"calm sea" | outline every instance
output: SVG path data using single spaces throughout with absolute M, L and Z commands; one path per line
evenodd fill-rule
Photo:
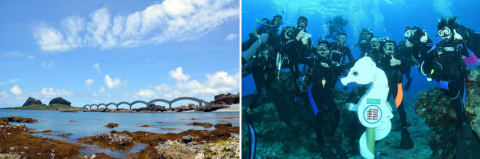
M 29 128 L 37 129 L 35 131 L 49 130 L 56 131 L 60 131 L 60 134 L 72 133 L 73 135 L 66 138 L 59 138 L 55 136 L 38 134 L 44 137 L 56 138 L 72 142 L 76 139 L 84 137 L 97 135 L 100 133 L 108 133 L 112 130 L 121 131 L 146 131 L 156 133 L 178 133 L 189 129 L 204 130 L 212 130 L 215 128 L 205 128 L 197 126 L 186 125 L 195 122 L 208 122 L 214 125 L 221 123 L 232 123 L 233 126 L 239 126 L 239 119 L 222 119 L 226 117 L 239 117 L 239 112 L 222 112 L 200 113 L 112 113 L 90 112 L 67 113 L 63 113 L 59 111 L 37 110 L 20 110 L 0 109 L 0 117 L 20 116 L 26 118 L 32 118 L 39 121 L 36 123 L 23 123 Z M 142 146 L 133 148 L 130 152 L 116 152 L 106 149 L 94 149 L 81 151 L 85 153 L 105 153 L 114 157 L 125 157 L 129 153 L 135 153 L 143 148 L 142 144 L 138 144 Z M 118 123 L 120 127 L 112 128 L 103 127 L 109 123 Z M 167 130 L 161 128 L 173 128 L 176 130 Z M 21 124 L 15 122 L 9 122 L 14 125 Z M 148 125 L 151 127 L 139 127 L 143 125 Z M 75 120 L 75 122 L 67 122 L 70 120 Z M 191 120 L 193 118 L 200 120 Z

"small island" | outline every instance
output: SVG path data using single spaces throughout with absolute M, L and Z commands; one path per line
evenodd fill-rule
M 51 100 L 48 105 L 46 105 L 39 100 L 35 99 L 36 98 L 29 97 L 24 104 L 20 107 L 8 107 L 3 109 L 17 109 L 36 110 L 78 110 L 82 108 L 80 108 L 71 106 L 71 102 L 70 102 L 66 100 L 61 97 L 58 97 Z

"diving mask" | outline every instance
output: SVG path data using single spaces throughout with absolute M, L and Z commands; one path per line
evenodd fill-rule
M 404 36 L 407 38 L 408 38 L 414 35 L 414 31 L 413 30 L 409 30 L 405 32 Z
M 318 46 L 317 51 L 317 52 L 320 56 L 325 57 L 327 56 L 329 52 L 326 45 L 324 44 L 322 44 Z
M 338 40 L 339 42 L 344 43 L 346 40 L 346 36 L 342 35 L 341 34 L 338 38 Z
M 288 39 L 293 39 L 294 37 L 294 30 L 290 28 L 286 30 L 285 33 L 285 37 Z
M 444 27 L 444 28 L 438 31 L 438 35 L 442 37 L 449 36 L 451 34 L 451 30 L 447 27 Z
M 362 39 L 368 39 L 370 36 L 370 34 L 366 32 L 365 32 L 361 34 Z
M 394 53 L 395 49 L 395 47 L 393 43 L 387 43 L 385 44 L 383 49 L 384 49 L 385 54 L 389 55 L 393 53 Z

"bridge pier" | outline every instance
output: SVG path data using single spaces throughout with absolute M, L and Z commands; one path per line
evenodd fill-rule
M 90 111 L 92 106 L 88 106 L 90 107 Z
M 97 111 L 99 108 L 99 106 L 97 106 Z
M 169 108 L 173 107 L 172 106 L 171 102 L 170 104 L 169 102 Z
M 199 106 L 201 107 L 203 103 L 201 102 L 199 102 Z
M 132 110 L 132 106 L 130 104 L 130 110 Z
M 118 106 L 116 106 L 116 110 L 118 111 Z

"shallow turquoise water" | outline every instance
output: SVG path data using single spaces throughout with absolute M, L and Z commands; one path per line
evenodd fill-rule
M 121 131 L 146 131 L 156 133 L 176 133 L 188 130 L 188 129 L 205 130 L 212 130 L 215 128 L 205 128 L 197 126 L 187 125 L 194 122 L 191 118 L 196 118 L 195 122 L 210 122 L 211 124 L 226 123 L 232 123 L 233 126 L 239 126 L 239 119 L 222 119 L 225 117 L 239 117 L 239 112 L 186 113 L 112 113 L 90 112 L 67 113 L 63 113 L 59 111 L 37 110 L 20 110 L 0 109 L 0 117 L 20 116 L 26 118 L 32 118 L 39 121 L 36 123 L 23 123 L 29 128 L 37 129 L 35 131 L 49 130 L 56 131 L 60 131 L 60 134 L 69 133 L 74 134 L 65 139 L 60 138 L 60 139 L 74 142 L 74 139 L 90 136 L 98 135 L 100 133 L 108 133 L 112 130 Z M 115 157 L 125 157 L 128 152 L 116 152 L 106 149 L 100 149 L 98 150 L 87 150 L 82 152 L 89 153 L 98 153 L 102 152 Z M 120 127 L 112 128 L 103 127 L 109 123 L 118 123 Z M 130 152 L 134 153 L 142 149 L 144 146 L 133 148 Z M 178 130 L 164 130 L 160 128 L 174 128 Z M 41 135 L 44 137 L 56 138 L 58 137 L 47 135 Z M 11 122 L 13 126 L 21 123 Z M 142 125 L 148 125 L 151 127 L 139 127 Z M 67 122 L 70 120 L 74 120 L 77 122 Z

